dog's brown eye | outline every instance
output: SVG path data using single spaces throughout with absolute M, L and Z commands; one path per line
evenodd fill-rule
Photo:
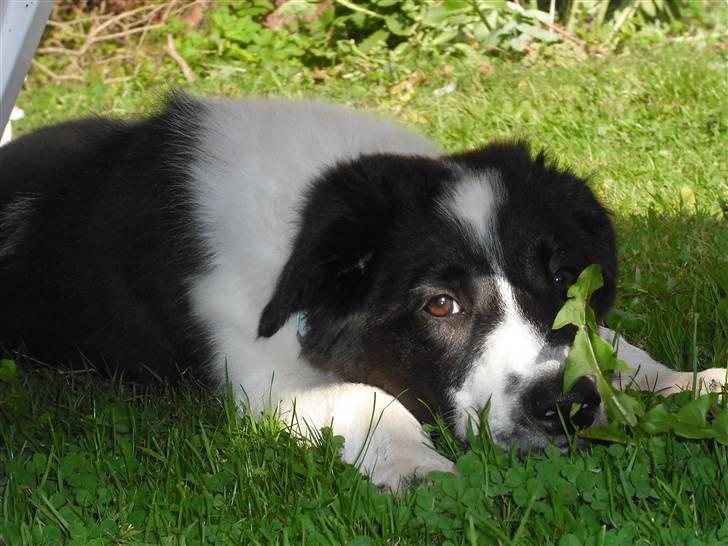
M 461 306 L 456 300 L 449 296 L 443 294 L 435 297 L 429 300 L 425 308 L 428 313 L 436 317 L 445 317 L 458 314 L 462 312 Z
M 553 278 L 553 282 L 555 286 L 561 290 L 565 290 L 575 282 L 576 276 L 574 272 L 570 269 L 560 269 L 554 274 Z

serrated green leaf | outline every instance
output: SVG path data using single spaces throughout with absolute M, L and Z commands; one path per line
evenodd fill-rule
M 594 353 L 600 369 L 603 371 L 610 371 L 617 370 L 623 372 L 629 372 L 630 368 L 626 363 L 618 359 L 610 343 L 600 337 L 596 331 L 590 331 L 590 339 Z
M 610 371 L 616 368 L 617 364 L 617 359 L 612 347 L 607 341 L 603 339 L 595 332 L 589 332 L 589 339 L 596 359 L 599 367 L 603 371 Z
M 707 414 L 712 405 L 717 404 L 717 394 L 710 394 L 698 398 L 688 403 L 679 410 L 676 416 L 677 422 L 683 425 L 697 427 L 703 427 L 707 425 Z
M 570 324 L 581 326 L 585 325 L 596 331 L 596 319 L 593 311 L 589 305 L 591 295 L 597 290 L 603 286 L 603 280 L 601 271 L 601 267 L 597 264 L 591 264 L 582 271 L 575 282 L 569 289 L 567 293 L 568 300 L 562 307 L 555 319 L 552 328 L 558 329 Z
M 644 415 L 639 424 L 640 428 L 648 434 L 654 435 L 668 432 L 673 428 L 675 417 L 669 412 L 664 404 L 659 404 L 652 408 Z
M 592 332 L 598 332 L 598 327 L 595 314 L 593 309 L 588 305 L 585 310 L 585 315 L 586 325 L 588 329 Z
M 638 423 L 637 416 L 644 412 L 638 399 L 626 393 L 614 390 L 609 384 L 609 390 L 599 390 L 605 402 L 609 416 L 613 421 L 634 426 Z
M 603 279 L 601 271 L 601 267 L 597 264 L 591 264 L 582 271 L 574 284 L 569 287 L 567 294 L 568 298 L 576 298 L 582 301 L 587 302 L 592 294 L 597 290 L 603 286 Z
M 8 383 L 14 383 L 17 379 L 17 369 L 16 364 L 13 360 L 9 359 L 0 359 L 0 381 Z
M 616 392 L 609 381 L 604 377 L 603 372 L 618 369 L 625 372 L 629 369 L 625 364 L 617 359 L 610 344 L 598 336 L 595 315 L 588 303 L 592 294 L 604 285 L 600 266 L 593 264 L 584 269 L 568 292 L 569 299 L 561 309 L 554 322 L 554 328 L 562 327 L 568 324 L 575 324 L 579 328 L 567 358 L 564 374 L 564 392 L 568 393 L 578 379 L 583 376 L 590 376 L 596 379 L 597 389 L 605 403 L 610 417 L 619 423 L 625 423 L 634 426 L 637 422 L 637 416 L 643 413 L 641 405 L 636 399 L 624 393 Z
M 627 442 L 627 436 L 623 426 L 615 422 L 613 422 L 606 425 L 594 427 L 579 431 L 579 436 L 588 439 L 614 442 L 623 444 Z
M 628 409 L 634 420 L 629 423 L 634 427 L 637 423 L 637 417 L 642 417 L 645 412 L 644 406 L 641 398 L 632 395 L 626 392 L 615 390 L 614 391 L 624 407 Z
M 578 330 L 571 348 L 567 357 L 564 373 L 564 382 L 563 389 L 565 393 L 568 393 L 579 378 L 588 375 L 594 375 L 599 374 L 599 370 L 597 362 L 595 361 L 587 333 L 581 326 Z
M 586 321 L 583 301 L 575 299 L 570 299 L 562 306 L 555 319 L 552 327 L 555 331 L 568 325 L 582 326 Z

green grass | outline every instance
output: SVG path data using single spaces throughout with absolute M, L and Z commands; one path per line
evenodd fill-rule
M 82 374 L 27 369 L 22 363 L 17 383 L 0 383 L 0 541 L 9 544 L 414 544 L 724 544 L 728 542 L 728 447 L 716 443 L 678 440 L 670 436 L 634 437 L 628 445 L 597 446 L 566 456 L 553 451 L 522 458 L 494 447 L 485 433 L 472 438 L 466 450 L 444 440 L 442 446 L 458 458 L 460 476 L 438 475 L 400 498 L 381 493 L 335 455 L 338 440 L 326 434 L 314 448 L 301 445 L 273 419 L 238 418 L 230 403 L 194 384 L 143 388 Z M 444 71 L 438 66 L 416 68 L 375 64 L 328 71 L 322 82 L 304 71 L 208 67 L 192 88 L 203 93 L 325 97 L 382 112 L 424 132 L 451 151 L 500 138 L 525 137 L 583 175 L 611 210 L 620 239 L 621 292 L 613 318 L 628 337 L 674 368 L 726 366 L 728 362 L 728 233 L 724 201 L 728 199 L 725 52 L 692 44 L 636 49 L 618 56 L 574 62 L 564 57 L 532 66 L 495 60 L 491 76 L 464 61 Z M 16 128 L 22 132 L 52 122 L 99 112 L 125 116 L 153 107 L 149 94 L 180 82 L 176 65 L 148 63 L 137 78 L 106 86 L 93 68 L 86 84 L 53 83 L 34 73 L 19 101 L 27 116 Z M 432 92 L 454 82 L 456 90 L 438 97 Z

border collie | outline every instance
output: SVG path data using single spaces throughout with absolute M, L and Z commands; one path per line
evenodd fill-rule
M 604 419 L 600 398 L 591 380 L 583 377 L 568 395 L 562 395 L 563 367 L 574 330 L 550 328 L 575 276 L 590 263 L 600 264 L 606 284 L 592 298 L 597 315 L 604 316 L 614 298 L 617 267 L 614 235 L 608 215 L 582 179 L 531 154 L 524 143 L 499 143 L 449 156 L 432 143 L 389 122 L 345 108 L 318 103 L 275 100 L 201 100 L 178 94 L 157 114 L 135 122 L 92 118 L 38 130 L 0 149 L 0 340 L 8 349 L 22 344 L 36 358 L 51 362 L 83 361 L 124 371 L 126 377 L 172 376 L 189 367 L 218 385 L 231 381 L 240 399 L 254 412 L 271 408 L 310 431 L 329 425 L 346 439 L 342 458 L 358 465 L 377 483 L 397 489 L 402 478 L 453 469 L 452 463 L 433 450 L 419 423 L 440 412 L 460 438 L 489 402 L 488 424 L 497 443 L 525 450 L 568 445 L 558 413 L 579 405 L 568 426 L 588 427 Z M 692 384 L 692 375 L 673 372 L 622 341 L 621 354 L 633 369 L 632 382 L 641 387 L 671 391 Z M 714 390 L 724 383 L 725 370 L 712 369 L 699 374 Z

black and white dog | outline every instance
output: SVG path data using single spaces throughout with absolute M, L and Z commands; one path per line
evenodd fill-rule
M 452 463 L 432 450 L 419 424 L 440 411 L 460 438 L 489 401 L 489 426 L 498 444 L 525 449 L 567 445 L 557 410 L 580 406 L 571 423 L 584 428 L 603 419 L 600 399 L 591 380 L 583 378 L 567 396 L 562 394 L 563 365 L 574 331 L 550 329 L 574 277 L 589 263 L 601 264 L 606 283 L 591 302 L 602 316 L 613 302 L 617 269 L 614 234 L 607 214 L 581 179 L 532 155 L 524 144 L 495 144 L 465 153 L 446 155 L 435 145 L 388 122 L 344 108 L 317 103 L 270 100 L 212 101 L 176 96 L 157 115 L 135 122 L 90 119 L 39 130 L 0 149 L 0 340 L 8 350 L 22 343 L 35 358 L 55 362 L 83 360 L 125 370 L 126 377 L 169 376 L 188 366 L 219 384 L 229 379 L 252 410 L 274 409 L 314 429 L 328 425 L 346 438 L 343 459 L 360 465 L 377 483 L 397 488 L 402 477 L 452 468 Z M 633 368 L 636 385 L 670 391 L 692 384 L 692 375 L 673 372 L 623 341 L 620 354 Z M 700 373 L 711 389 L 723 384 L 726 370 L 714 369 Z

